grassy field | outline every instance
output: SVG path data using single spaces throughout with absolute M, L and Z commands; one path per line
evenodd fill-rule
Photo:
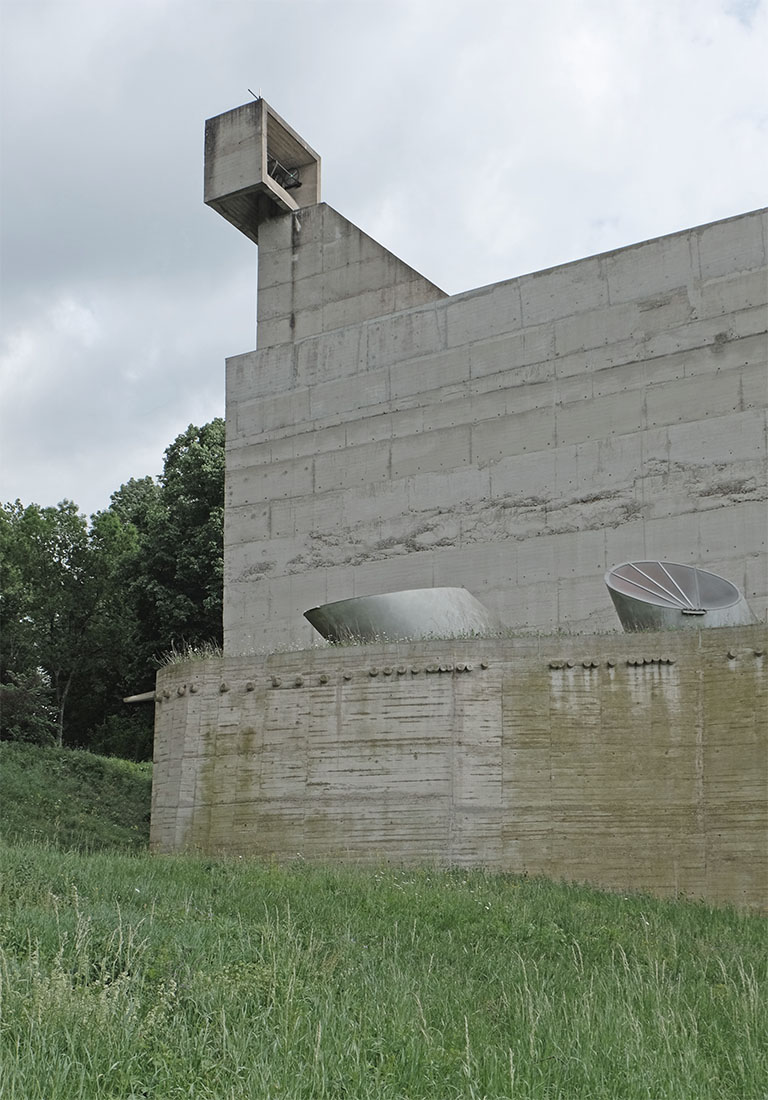
M 145 850 L 148 844 L 151 783 L 151 763 L 139 764 L 111 757 L 102 757 L 86 752 L 16 743 L 0 743 L 0 839 L 7 841 L 35 839 L 65 847 L 91 851 L 106 848 Z
M 84 852 L 44 842 L 33 844 L 0 842 L 0 1099 L 11 1100 L 182 1098 L 213 1100 L 321 1098 L 484 1098 L 698 1100 L 759 1100 L 768 1096 L 766 921 L 756 916 L 687 903 L 614 895 L 530 879 L 453 870 L 449 872 L 264 866 L 247 860 L 159 857 L 119 849 Z

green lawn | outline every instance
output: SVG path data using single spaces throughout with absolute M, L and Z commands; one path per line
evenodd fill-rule
M 605 1100 L 757 1100 L 768 1097 L 766 921 L 756 915 L 481 872 L 272 866 L 241 859 L 154 857 L 128 849 L 135 836 L 130 825 L 123 849 L 84 851 L 51 843 L 0 842 L 0 1097 L 4 1100 L 53 1100 L 193 1097 L 199 1100 L 334 1098 Z

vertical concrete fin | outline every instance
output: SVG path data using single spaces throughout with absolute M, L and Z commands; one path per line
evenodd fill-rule
M 327 205 L 322 203 L 265 221 L 259 231 L 257 345 L 259 349 L 302 339 L 445 298 L 446 294 Z

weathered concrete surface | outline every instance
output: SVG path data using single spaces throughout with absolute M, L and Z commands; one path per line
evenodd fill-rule
M 643 635 L 545 636 L 339 648 L 187 663 L 163 669 L 158 676 L 151 840 L 156 852 L 196 848 L 272 857 L 475 866 L 592 882 L 609 888 L 686 895 L 765 908 L 768 904 L 768 695 L 766 688 L 767 630 L 757 626 Z
M 274 216 L 318 203 L 320 199 L 320 157 L 261 97 L 254 101 L 205 121 L 204 201 L 253 241 L 259 242 L 259 226 Z
M 229 360 L 227 379 L 227 505 L 225 527 L 225 650 L 232 654 L 313 642 L 302 611 L 321 603 L 410 587 L 465 586 L 512 627 L 610 631 L 620 628 L 601 578 L 616 562 L 649 557 L 699 564 L 736 583 L 761 621 L 768 611 L 768 457 L 766 422 L 768 383 L 766 211 L 758 211 L 449 298 L 325 205 L 268 221 L 259 230 L 259 351 Z
M 259 239 L 257 318 L 257 344 L 260 349 L 287 342 L 294 343 L 333 332 L 335 336 L 306 343 L 292 367 L 288 388 L 357 374 L 361 352 L 359 332 L 352 332 L 346 340 L 337 331 L 377 317 L 381 317 L 448 297 L 442 291 L 325 204 L 319 204 L 288 217 L 275 218 L 262 228 Z M 263 392 L 283 392 L 285 378 L 277 382 L 270 376 Z

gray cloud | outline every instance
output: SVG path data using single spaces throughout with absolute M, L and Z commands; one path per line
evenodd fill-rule
M 88 513 L 104 506 L 121 481 L 161 470 L 163 448 L 191 421 L 202 423 L 223 410 L 223 359 L 254 346 L 255 248 L 202 204 L 202 121 L 261 92 L 323 156 L 323 198 L 450 293 L 754 208 L 764 203 L 768 130 L 762 77 L 768 37 L 768 5 L 764 2 L 661 0 L 547 0 L 510 4 L 505 0 L 311 0 L 288 4 L 278 0 L 97 0 L 5 0 L 2 10 L 2 331 L 0 357 L 2 470 L 0 496 L 48 504 L 68 495 Z

